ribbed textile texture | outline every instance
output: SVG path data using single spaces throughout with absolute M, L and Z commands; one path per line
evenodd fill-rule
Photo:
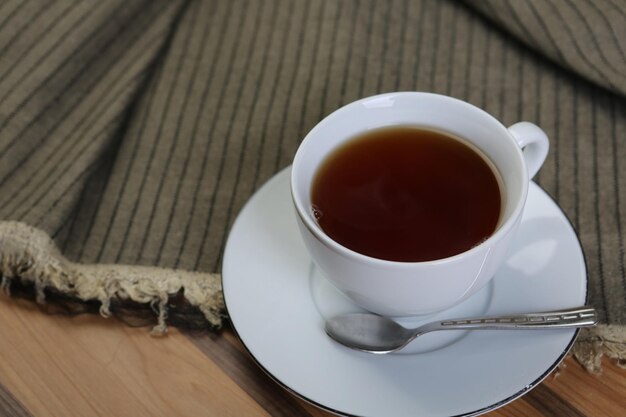
M 358 0 L 177 1 L 173 0 L 45 1 L 10 0 L 0 6 L 0 220 L 19 220 L 49 232 L 69 260 L 91 263 L 124 263 L 218 272 L 228 231 L 242 205 L 272 174 L 289 165 L 300 140 L 322 117 L 353 100 L 383 92 L 410 90 L 435 92 L 463 99 L 486 110 L 507 125 L 524 119 L 542 126 L 551 139 L 551 152 L 536 180 L 563 208 L 583 243 L 589 274 L 589 299 L 607 324 L 626 325 L 626 284 L 624 244 L 626 227 L 626 106 L 626 4 L 619 0 L 374 1 Z

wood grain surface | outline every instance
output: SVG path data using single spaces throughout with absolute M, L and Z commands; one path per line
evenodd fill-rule
M 130 328 L 115 320 L 87 315 L 73 317 L 45 315 L 33 304 L 20 300 L 9 299 L 3 296 L 0 300 L 0 416 L 310 416 L 321 417 L 329 414 L 297 398 L 276 384 L 256 366 L 231 330 L 226 328 L 221 334 L 185 334 L 171 328 L 168 336 L 160 338 L 150 336 L 147 328 Z M 626 371 L 605 360 L 603 375 L 591 375 L 570 358 L 557 376 L 552 375 L 523 397 L 488 415 L 513 417 L 566 416 L 611 417 L 626 416 Z

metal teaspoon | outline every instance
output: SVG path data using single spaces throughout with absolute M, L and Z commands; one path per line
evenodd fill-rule
M 594 326 L 597 322 L 597 314 L 594 308 L 586 306 L 576 308 L 554 311 L 514 315 L 444 320 L 431 322 L 414 329 L 408 329 L 385 317 L 370 313 L 359 313 L 338 315 L 327 320 L 325 326 L 326 333 L 333 339 L 341 344 L 354 349 L 371 353 L 384 354 L 400 350 L 417 337 L 429 332 L 444 330 L 510 330 L 570 328 Z

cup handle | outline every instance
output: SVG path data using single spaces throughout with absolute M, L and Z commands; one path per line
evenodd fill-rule
M 542 166 L 547 156 L 549 148 L 549 141 L 547 136 L 543 130 L 534 124 L 529 122 L 519 122 L 507 128 L 522 150 L 528 170 L 529 179 L 533 178 Z

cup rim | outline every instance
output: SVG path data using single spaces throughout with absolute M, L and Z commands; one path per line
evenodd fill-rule
M 401 91 L 380 94 L 367 97 L 351 102 L 330 113 L 315 125 L 307 134 L 300 144 L 293 159 L 290 186 L 292 200 L 302 224 L 320 241 L 326 246 L 331 248 L 340 254 L 356 261 L 374 263 L 384 267 L 407 268 L 418 266 L 432 266 L 453 263 L 476 253 L 502 239 L 513 228 L 523 209 L 526 200 L 530 179 L 525 161 L 521 149 L 517 144 L 515 139 L 506 127 L 496 118 L 484 110 L 472 104 L 453 97 L 435 93 L 410 91 Z M 514 209 L 508 217 L 493 234 L 479 244 L 467 250 L 451 256 L 427 261 L 408 262 L 388 260 L 365 255 L 340 244 L 328 236 L 307 214 L 307 209 L 301 200 L 295 187 L 299 173 L 297 169 L 298 163 L 303 157 L 303 147 L 317 131 L 330 120 L 339 117 L 351 108 L 373 99 L 389 98 L 400 95 L 405 96 L 410 95 L 417 99 L 424 98 L 431 98 L 444 99 L 466 107 L 478 112 L 501 127 L 514 144 L 514 153 L 521 162 L 522 174 L 526 180 L 522 181 L 521 195 Z

